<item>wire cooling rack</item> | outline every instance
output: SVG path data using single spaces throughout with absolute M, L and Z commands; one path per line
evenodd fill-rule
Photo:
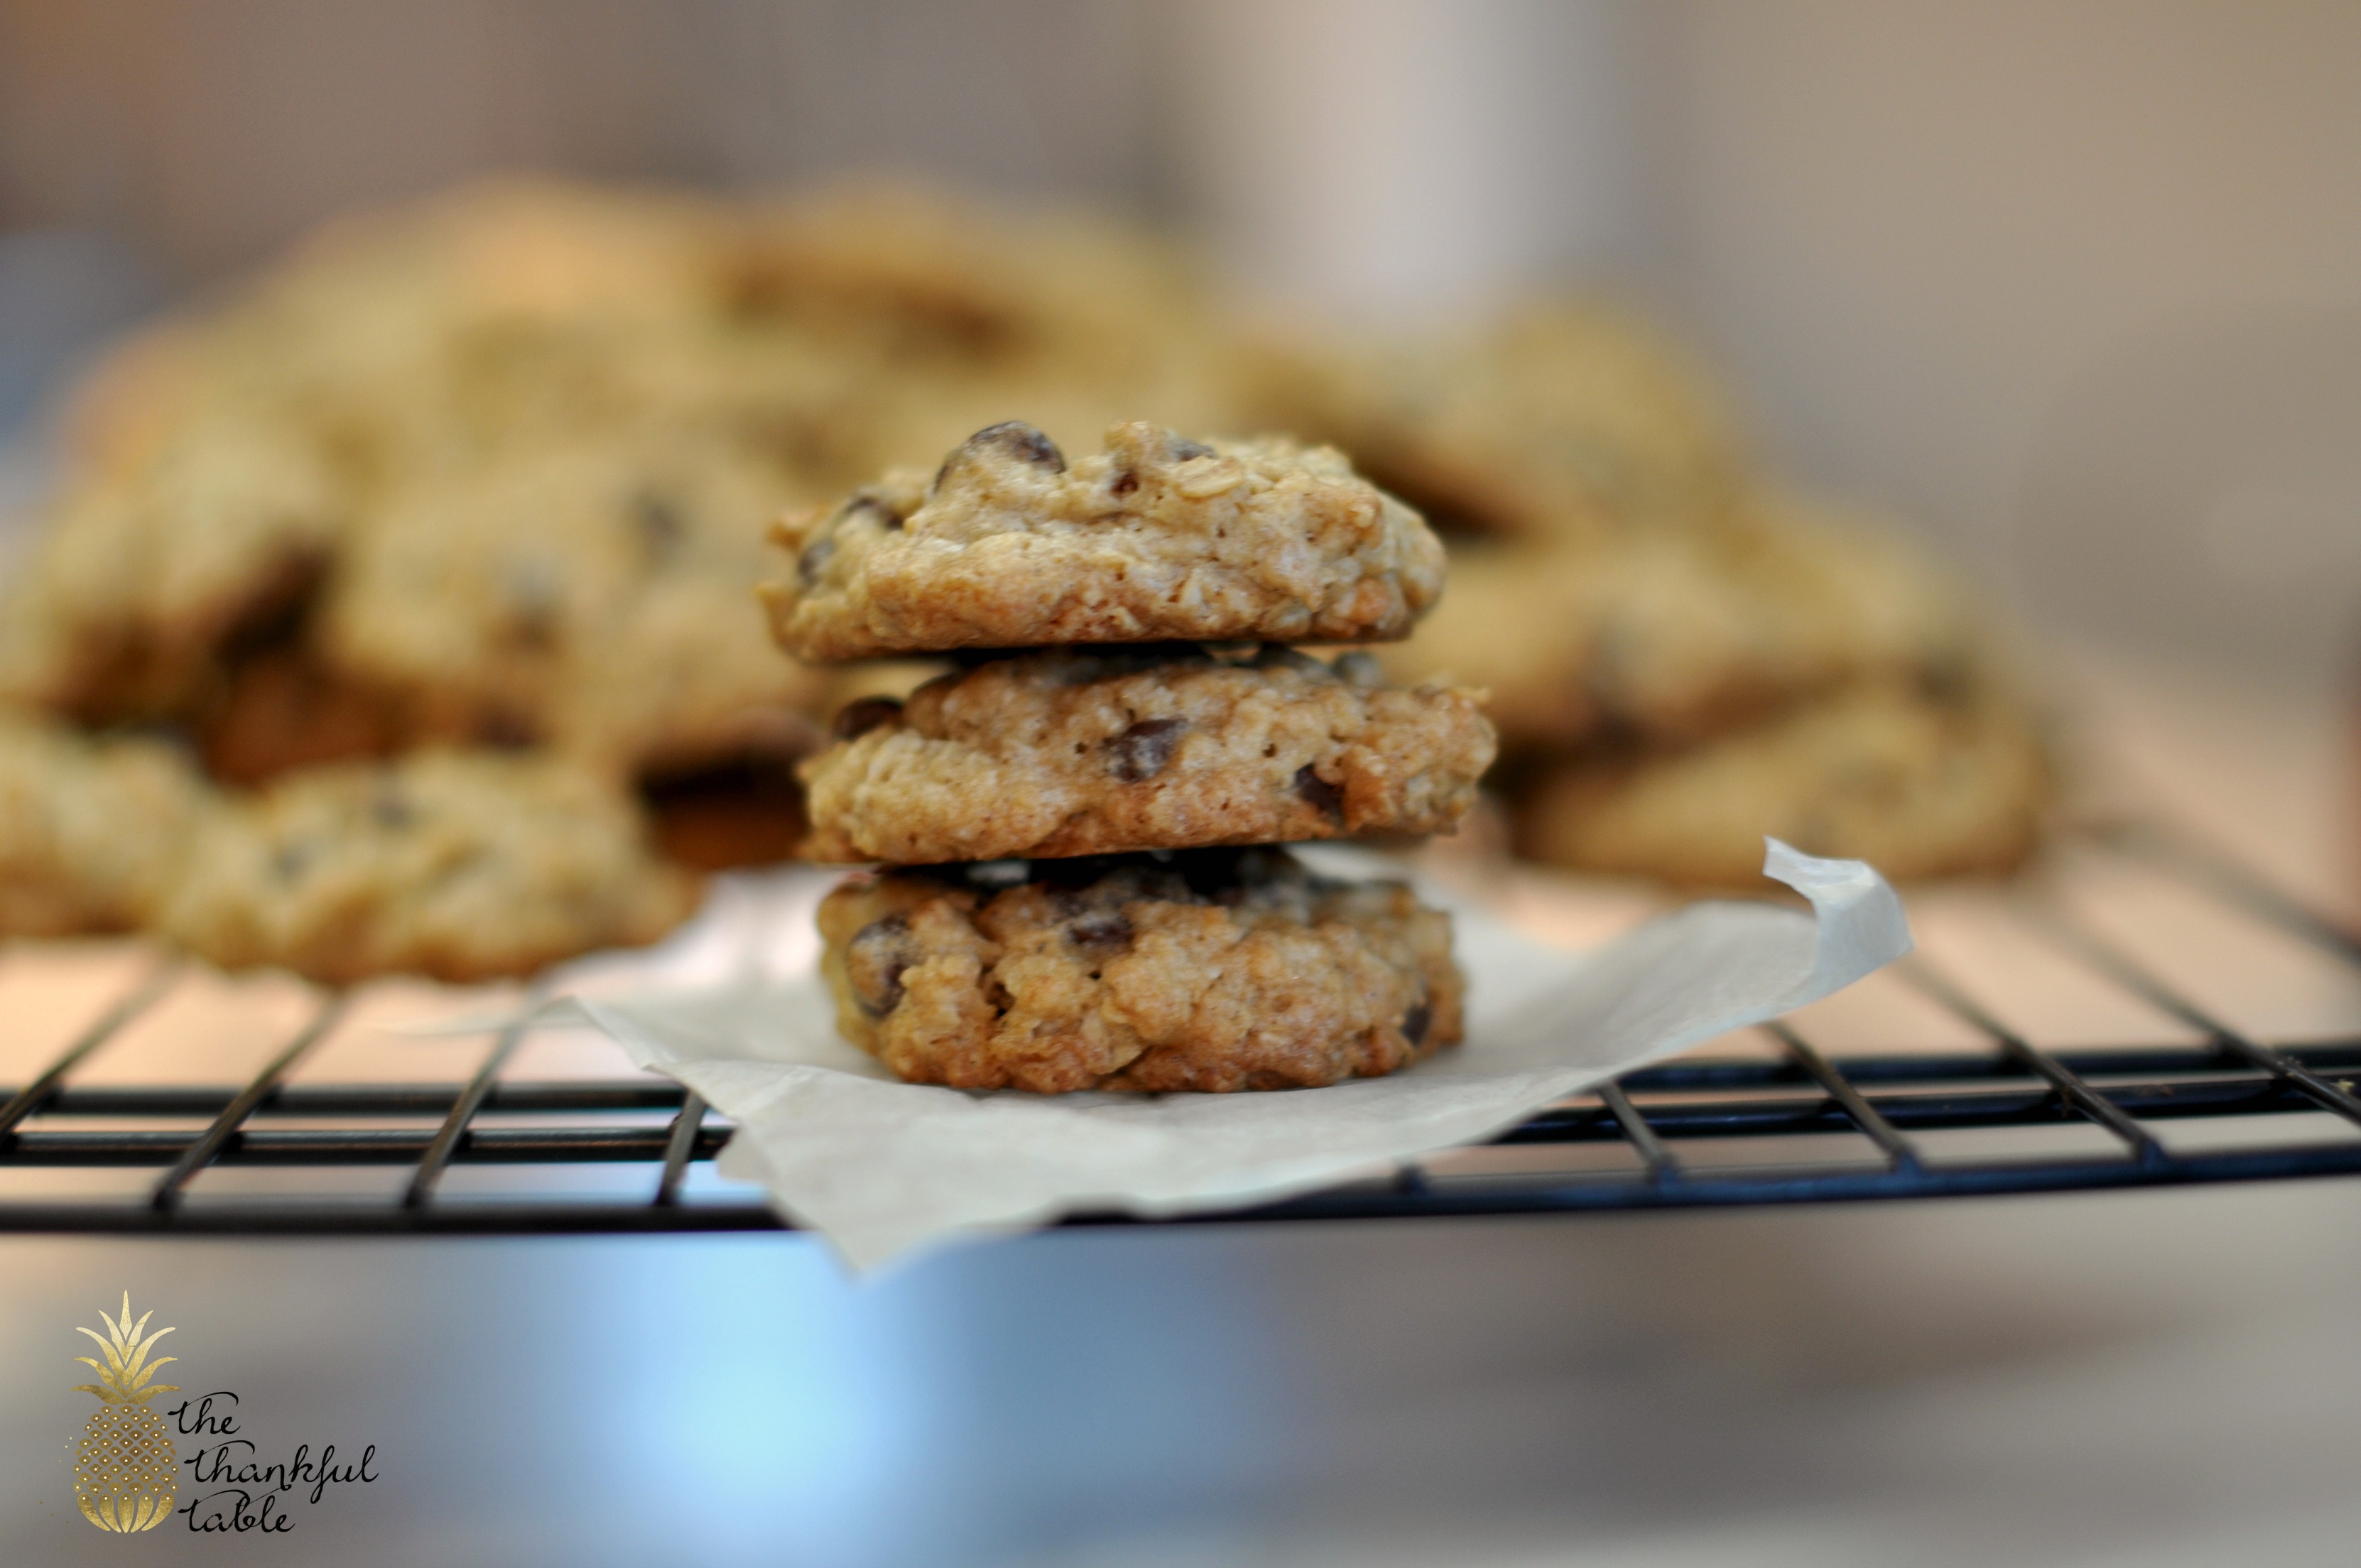
M 2206 954 L 2124 944 L 2039 878 L 2001 896 L 2021 939 L 2159 1022 L 2156 1038 L 2069 1048 L 2042 1043 L 2004 985 L 1963 983 L 1932 940 L 1890 975 L 1972 1043 L 1964 1048 L 1825 1049 L 1803 1021 L 1774 1022 L 1733 1052 L 1685 1057 L 1553 1106 L 1485 1146 L 1407 1163 L 1383 1177 L 1207 1219 L 1266 1221 L 1522 1213 L 2086 1190 L 2361 1173 L 2361 1030 L 2301 1040 L 2266 1040 L 2195 998 L 2180 975 Z M 242 1086 L 76 1081 L 86 1066 L 186 981 L 188 970 L 164 962 L 133 981 L 0 1109 L 0 1179 L 105 1171 L 135 1179 L 98 1198 L 43 1189 L 0 1198 L 0 1231 L 214 1234 L 548 1234 L 762 1230 L 783 1224 L 754 1190 L 715 1180 L 709 1164 L 731 1132 L 697 1096 L 657 1078 L 530 1080 L 505 1075 L 525 1035 L 514 1025 L 491 1037 L 466 1083 L 294 1081 L 293 1072 L 346 1015 L 349 995 L 320 995 Z M 2074 850 L 2126 861 L 2224 917 L 2308 952 L 2329 985 L 2361 996 L 2361 941 L 2228 857 L 2149 824 L 2121 824 L 2078 833 Z M 499 1168 L 526 1179 L 455 1194 L 452 1175 Z M 336 1176 L 373 1170 L 358 1195 Z M 1131 1223 L 1111 1214 L 1071 1223 Z

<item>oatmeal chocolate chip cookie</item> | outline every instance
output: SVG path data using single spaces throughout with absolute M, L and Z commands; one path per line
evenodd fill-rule
M 856 874 L 822 902 L 823 970 L 837 998 L 840 1031 L 905 1080 L 968 1089 L 1210 1091 L 1312 1087 L 1390 1072 L 1462 1037 L 1463 980 L 1452 959 L 1449 916 L 1420 905 L 1404 884 L 1346 883 L 1318 877 L 1281 850 L 1249 850 Z
M 206 774 L 216 783 L 236 786 L 257 785 L 300 768 L 392 755 L 407 740 L 385 695 L 329 669 L 300 637 L 267 641 L 225 659 L 216 696 L 202 705 L 190 726 Z
M 1195 647 L 1049 652 L 993 662 L 928 682 L 903 704 L 874 697 L 850 703 L 838 718 L 839 742 L 802 767 L 814 833 L 802 851 L 808 859 L 926 863 L 1307 840 L 1367 834 L 1419 835 L 1450 830 L 1471 806 L 1495 747 L 1478 694 L 1444 687 L 1388 687 L 1367 653 L 1344 653 L 1334 664 L 1271 644 L 1249 660 L 1224 660 Z
M 833 197 L 774 210 L 646 192 L 508 180 L 336 223 L 214 306 L 140 336 L 89 379 L 71 422 L 67 485 L 55 530 L 0 619 L 0 693 L 95 720 L 166 717 L 203 729 L 250 639 L 282 630 L 345 575 L 347 555 L 373 555 L 387 515 L 504 487 L 524 510 L 554 449 L 622 455 L 691 437 L 718 451 L 715 466 L 774 475 L 752 522 L 733 521 L 734 546 L 765 555 L 760 522 L 787 502 L 814 503 L 898 462 L 925 461 L 1013 405 L 1038 409 L 1059 431 L 1096 436 L 1112 416 L 1147 412 L 1194 428 L 1217 411 L 1191 345 L 1216 338 L 1154 242 L 1117 232 L 1071 236 L 1057 222 L 998 218 L 924 195 Z M 632 689 L 657 714 L 706 710 L 699 671 L 753 669 L 734 652 L 711 658 L 686 633 L 707 611 L 667 587 L 649 658 L 619 653 L 619 669 L 665 669 Z M 555 684 L 530 678 L 532 711 L 496 715 L 496 731 L 604 729 L 627 751 L 645 727 L 609 669 L 587 668 Z M 713 622 L 724 594 L 738 601 L 762 568 L 750 558 L 714 559 Z M 445 606 L 408 601 L 386 612 L 431 624 Z M 687 583 L 708 568 L 693 547 L 666 582 Z M 652 751 L 697 750 L 657 723 Z M 566 510 L 573 491 L 560 483 L 544 510 Z M 505 586 L 494 582 L 461 597 L 472 608 Z M 793 674 L 765 653 L 774 679 Z
M 1510 751 L 1571 748 L 1619 734 L 1672 745 L 1705 738 L 1816 691 L 1878 674 L 1938 679 L 1973 662 L 1980 635 L 1965 595 L 1891 531 L 1783 498 L 1755 496 L 1720 529 L 1642 532 L 1616 539 L 1531 545 L 1469 544 L 1454 549 L 1452 593 L 1412 642 L 1379 654 L 1395 679 L 1452 679 L 1489 691 L 1488 712 Z
M 0 713 L 0 937 L 43 937 L 134 929 L 149 920 L 172 882 L 189 838 L 209 808 L 210 794 L 190 766 L 170 746 L 141 740 L 95 740 L 29 715 Z
M 1200 322 L 1202 301 L 1172 253 L 1139 232 L 1078 212 L 1032 211 L 1018 214 L 911 184 L 871 180 L 805 194 L 785 203 L 748 211 L 730 280 L 735 313 L 755 327 L 798 329 L 823 342 L 841 342 L 864 357 L 924 367 L 950 380 L 975 367 L 1020 376 L 1054 365 L 1088 381 L 1095 373 L 1148 371 Z
M 212 671 L 210 654 L 230 637 L 294 603 L 317 580 L 346 513 L 346 499 L 324 456 L 259 408 L 226 398 L 176 429 L 139 459 L 61 499 L 40 543 L 0 599 L 0 696 L 103 721 L 176 713 L 199 696 Z
M 222 966 L 279 965 L 331 983 L 401 971 L 458 981 L 523 973 L 594 948 L 646 943 L 663 935 L 691 910 L 693 879 L 653 858 L 635 804 L 619 789 L 572 766 L 506 756 L 424 751 L 390 765 L 351 764 L 293 774 L 247 801 L 227 804 L 203 822 L 159 924 L 179 943 Z
M 1180 430 L 1232 428 L 1227 366 L 1230 340 L 1171 250 L 1147 235 L 1086 214 L 1000 210 L 891 182 L 864 181 L 751 214 L 735 322 L 752 334 L 794 342 L 800 358 L 856 363 L 871 372 L 846 389 L 830 431 L 829 455 L 865 459 L 815 497 L 840 496 L 862 480 L 895 466 L 934 467 L 947 450 L 1015 410 L 1071 450 L 1090 450 L 1113 421 L 1143 418 Z
M 1564 302 L 1530 304 L 1468 335 L 1362 349 L 1273 347 L 1254 360 L 1242 396 L 1256 421 L 1338 446 L 1375 482 L 1405 499 L 1444 532 L 1530 541 L 1598 536 L 1633 526 L 1675 524 L 1720 510 L 1739 490 L 1744 465 L 1729 418 L 1708 378 L 1680 352 L 1641 323 L 1611 310 Z
M 937 651 L 1181 640 L 1351 641 L 1400 639 L 1442 591 L 1443 547 L 1416 514 L 1357 477 L 1334 452 L 1275 440 L 1203 444 L 1141 422 L 1111 428 L 1104 452 L 1071 462 L 1035 426 L 1013 422 L 976 432 L 932 476 L 897 470 L 831 511 L 791 517 L 773 532 L 795 562 L 791 576 L 762 587 L 778 640 L 796 655 L 818 662 Z
M 679 398 L 640 368 L 677 359 L 660 351 L 691 333 L 696 305 L 719 313 L 719 280 L 697 278 L 714 215 L 693 201 L 508 181 L 333 225 L 219 305 L 141 334 L 117 350 L 85 383 L 71 413 L 68 487 L 49 538 L 0 623 L 0 690 L 97 718 L 183 712 L 223 641 L 303 596 L 388 482 L 499 447 L 519 428 L 572 431 Z
M 355 683 L 386 695 L 412 736 L 461 742 L 543 743 L 623 769 L 679 769 L 752 747 L 818 696 L 821 676 L 779 656 L 746 589 L 763 554 L 759 524 L 785 497 L 779 477 L 723 444 L 677 436 L 571 444 L 513 453 L 503 463 L 410 486 L 356 532 L 316 613 L 316 636 L 329 663 Z
M 1929 693 L 1886 682 L 1850 689 L 1687 750 L 1620 760 L 1576 760 L 1558 765 L 1521 806 L 1521 848 L 1537 858 L 1580 870 L 1653 876 L 1690 885 L 1758 886 L 1766 833 L 1813 854 L 1864 860 L 1895 880 L 2010 869 L 2031 851 L 2050 781 L 2044 749 L 2026 717 L 1996 694 L 1944 689 Z

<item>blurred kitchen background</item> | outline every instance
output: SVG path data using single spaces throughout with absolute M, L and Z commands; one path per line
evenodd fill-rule
M 339 209 L 409 197 L 483 170 L 527 169 L 735 188 L 791 186 L 851 170 L 902 169 L 1000 193 L 1102 202 L 1181 231 L 1246 299 L 1353 320 L 1462 314 L 1535 282 L 1583 281 L 1639 301 L 1688 337 L 1731 382 L 1764 455 L 1801 482 L 1886 502 L 2055 626 L 2317 681 L 2349 663 L 2361 587 L 2361 15 L 2331 0 L 2007 0 L 1969 7 L 1905 0 L 510 0 L 329 7 L 290 0 L 93 0 L 70 6 L 0 0 L 0 413 L 17 417 L 90 330 L 253 265 Z
M 1357 322 L 1465 315 L 1531 284 L 1579 280 L 1639 301 L 1719 367 L 1769 462 L 1807 484 L 1891 506 L 2073 656 L 2180 673 L 2144 713 L 2153 733 L 2202 708 L 2213 729 L 2158 742 L 2160 771 L 2267 825 L 2253 839 L 2319 898 L 2352 894 L 2348 739 L 2361 630 L 2361 7 L 2313 0 L 420 0 L 383 6 L 291 0 L 0 0 L 0 424 L 15 433 L 0 506 L 38 491 L 47 401 L 112 330 L 235 278 L 330 214 L 505 169 L 760 189 L 884 166 L 1009 195 L 1101 202 L 1180 232 L 1250 305 Z M 74 1521 L 51 1451 L 80 1420 L 67 1328 L 121 1288 L 173 1300 L 187 1341 L 310 1433 L 386 1442 L 388 1485 L 270 1552 L 340 1563 L 697 1562 L 2344 1563 L 2351 1562 L 2356 1194 L 2344 1182 L 2208 1192 L 1411 1228 L 1046 1237 L 950 1255 L 861 1288 L 796 1240 L 291 1245 L 7 1240 L 0 1252 L 0 1337 L 13 1411 L 0 1537 L 12 1562 L 115 1547 Z

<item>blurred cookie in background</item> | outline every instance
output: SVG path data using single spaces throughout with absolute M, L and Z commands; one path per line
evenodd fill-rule
M 347 764 L 305 771 L 205 814 L 158 920 L 163 931 L 190 950 L 228 969 L 272 964 L 331 983 L 399 971 L 457 981 L 524 974 L 587 949 L 648 943 L 664 935 L 695 906 L 696 880 L 653 854 L 644 820 L 630 792 L 563 762 L 495 754 L 427 751 L 390 764 Z
M 93 719 L 184 718 L 211 698 L 218 653 L 300 607 L 332 570 L 346 536 L 391 486 L 422 470 L 475 459 L 528 424 L 580 430 L 595 382 L 577 354 L 518 372 L 515 365 L 574 323 L 644 318 L 664 269 L 644 255 L 692 203 L 501 184 L 336 225 L 223 302 L 135 337 L 91 376 L 68 422 L 67 477 L 45 538 L 12 584 L 0 638 L 0 683 L 11 695 Z
M 1159 384 L 1181 384 L 1212 322 L 1202 292 L 1182 255 L 1148 231 L 1083 211 L 994 207 L 914 185 L 872 182 L 842 186 L 749 210 L 733 259 L 731 318 L 748 331 L 801 343 L 814 356 L 855 357 L 878 367 L 881 380 L 956 395 L 981 389 L 1027 392 L 1060 387 L 1072 395 L 1139 399 Z M 910 457 L 882 454 L 876 466 L 939 454 L 977 425 L 969 423 Z M 1098 414 L 1087 429 L 1054 436 L 1093 437 L 1126 410 Z
M 1261 424 L 1339 446 L 1371 480 L 1408 501 L 1444 533 L 1529 542 L 1595 539 L 1638 528 L 1712 520 L 1741 490 L 1746 467 L 1732 422 L 1711 381 L 1678 347 L 1636 318 L 1602 305 L 1559 300 L 1534 302 L 1458 335 L 1365 347 L 1273 341 L 1247 361 L 1239 395 L 1242 413 Z
M 1545 543 L 1454 543 L 1450 590 L 1413 642 L 1378 652 L 1397 679 L 1450 679 L 1490 691 L 1489 712 L 1510 753 L 1580 746 L 1607 736 L 1674 742 L 1709 736 L 1794 698 L 1870 674 L 1945 671 L 1971 659 L 1979 635 L 1968 595 L 1890 524 L 1767 492 L 1752 492 L 1712 529 L 1653 530 Z
M 188 843 L 212 804 L 203 781 L 174 748 L 148 740 L 92 738 L 37 715 L 0 710 L 0 937 L 48 937 L 137 929 L 152 922 L 179 874 Z
M 771 519 L 906 458 L 930 464 L 970 431 L 1027 411 L 1065 437 L 1093 442 L 1111 420 L 1142 413 L 1218 426 L 1224 347 L 1178 253 L 1152 236 L 1093 216 L 996 209 L 916 187 L 865 184 L 760 203 L 661 191 L 508 179 L 336 221 L 232 292 L 136 335 L 84 380 L 67 420 L 66 483 L 0 614 L 0 693 L 91 727 L 133 722 L 177 728 L 216 782 L 261 792 L 249 802 L 212 793 L 183 765 L 191 799 L 247 826 L 204 834 L 212 861 L 255 850 L 293 817 L 364 821 L 349 801 L 419 746 L 494 746 L 650 815 L 660 852 L 698 869 L 785 859 L 805 828 L 793 763 L 817 745 L 839 684 L 777 653 L 752 597 Z M 341 955 L 218 896 L 203 915 L 192 893 L 177 902 L 176 930 L 224 961 L 293 961 L 316 972 L 470 966 L 433 945 L 372 938 Z M 401 878 L 435 874 L 408 836 L 377 835 L 370 923 L 411 918 Z M 43 930 L 148 924 L 154 910 L 105 891 L 50 899 Z M 36 803 L 96 767 L 61 730 L 17 787 Z M 489 760 L 462 768 L 490 816 L 509 776 Z M 68 801 L 23 814 L 26 832 L 78 820 Z M 620 938 L 557 925 L 544 949 Z M 627 883 L 624 860 L 590 858 Z
M 95 723 L 182 716 L 209 699 L 220 674 L 214 655 L 242 634 L 290 613 L 318 586 L 348 516 L 347 502 L 333 468 L 317 447 L 252 402 L 226 395 L 68 491 L 49 510 L 45 530 L 0 597 L 0 696 Z
M 1784 493 L 1752 470 L 1713 382 L 1665 338 L 1611 308 L 1540 301 L 1460 334 L 1366 349 L 1265 345 L 1246 364 L 1245 405 L 1343 449 L 1363 471 L 1422 510 L 1451 546 L 1452 588 L 1412 643 L 1374 650 L 1396 681 L 1441 680 L 1487 691 L 1500 740 L 1520 850 L 1565 865 L 1711 886 L 1759 883 L 1762 832 L 1787 828 L 1804 848 L 1871 857 L 1887 874 L 1908 877 L 2012 864 L 2033 843 L 2048 770 L 2023 703 L 1989 678 L 1995 639 L 1971 592 L 1892 520 Z
M 195 751 L 209 779 L 229 786 L 258 785 L 291 771 L 331 762 L 392 756 L 407 744 L 401 710 L 390 696 L 327 665 L 302 634 L 300 620 L 265 628 L 222 652 L 212 696 L 189 718 Z
M 1033 405 L 1071 433 L 1093 440 L 1110 419 L 1159 408 L 1200 424 L 1214 379 L 1195 367 L 1212 340 L 1180 269 L 1154 240 L 1093 220 L 1001 213 L 911 189 L 858 188 L 768 206 L 534 181 L 497 181 L 334 225 L 230 298 L 137 338 L 92 377 L 72 420 L 66 489 L 0 624 L 0 691 L 92 719 L 189 718 L 214 697 L 216 655 L 331 584 L 356 533 L 381 536 L 380 516 L 475 488 L 519 496 L 540 478 L 563 484 L 565 448 L 600 455 L 701 442 L 717 465 L 774 475 L 750 534 L 785 499 L 818 500 L 905 456 L 928 461 L 969 432 Z M 606 548 L 594 522 L 583 549 Z
M 760 528 L 792 495 L 788 480 L 722 441 L 656 437 L 515 450 L 500 461 L 402 486 L 354 532 L 314 610 L 313 641 L 328 665 L 385 695 L 412 740 L 550 746 L 625 772 L 728 755 L 761 735 L 761 714 L 782 708 L 798 712 L 818 696 L 819 678 L 771 648 L 751 587 L 769 565 Z
M 751 597 L 764 527 L 785 505 L 824 498 L 905 455 L 930 463 L 964 434 L 1023 409 L 1082 439 L 1144 408 L 1205 423 L 1221 350 L 1183 264 L 1153 236 L 1094 217 L 999 210 L 914 187 L 866 184 L 765 203 L 540 181 L 494 181 L 331 225 L 232 294 L 133 338 L 86 379 L 69 421 L 67 484 L 0 617 L 0 692 L 90 724 L 166 722 L 190 731 L 214 776 L 234 784 L 432 742 L 557 750 L 642 783 L 667 816 L 690 811 L 697 863 L 713 863 L 733 819 L 741 861 L 777 858 L 782 835 L 755 828 L 795 803 L 791 769 L 827 711 L 819 680 L 770 648 Z
M 153 927 L 171 902 L 175 931 L 225 962 L 284 962 L 346 977 L 381 967 L 454 974 L 546 961 L 587 944 L 646 938 L 682 872 L 784 859 L 807 829 L 796 770 L 840 708 L 908 693 L 945 666 L 916 660 L 818 673 L 777 653 L 753 598 L 771 521 L 1019 418 L 1071 450 L 1093 450 L 1114 421 L 1330 443 L 1449 538 L 1453 586 L 1415 641 L 1379 652 L 1389 678 L 1488 687 L 1505 755 L 1532 786 L 1510 803 L 1524 843 L 1564 861 L 1694 881 L 1752 880 L 1760 848 L 1724 830 L 1747 813 L 1693 805 L 1741 773 L 1783 822 L 1807 795 L 1890 872 L 1999 862 L 2011 821 L 2032 822 L 2047 774 L 2010 747 L 2030 729 L 1990 683 L 1973 607 L 1892 530 L 1775 496 L 1752 474 L 1713 384 L 1654 331 L 1605 308 L 1538 301 L 1467 333 L 1374 347 L 1247 339 L 1210 301 L 1183 253 L 1156 235 L 1097 215 L 1009 208 L 875 181 L 764 202 L 508 179 L 333 223 L 252 280 L 132 337 L 87 378 L 67 411 L 64 484 L 0 599 L 0 697 L 27 711 L 0 725 L 2 929 L 49 932 Z M 491 857 L 467 898 L 511 898 L 533 938 L 498 956 L 464 949 L 430 842 Z M 253 871 L 298 824 L 356 823 L 355 860 L 321 861 L 288 889 Z M 586 836 L 577 869 L 521 825 L 514 865 L 490 841 L 540 792 Z M 363 809 L 414 767 L 424 781 L 397 826 Z M 182 888 L 181 860 L 201 843 L 216 869 Z M 126 727 L 180 737 L 184 747 L 107 738 Z M 1928 782 L 1998 777 L 2015 766 L 2015 789 Z M 1913 695 L 1973 688 L 1966 707 Z
M 1933 688 L 1889 679 L 1855 685 L 1683 749 L 1610 748 L 1542 763 L 1518 804 L 1518 848 L 1537 860 L 1579 871 L 1647 876 L 1698 887 L 1760 887 L 1765 834 L 1817 855 L 1861 859 L 1896 880 L 2008 871 L 2033 850 L 2052 780 L 2044 745 L 2020 707 L 1981 682 Z

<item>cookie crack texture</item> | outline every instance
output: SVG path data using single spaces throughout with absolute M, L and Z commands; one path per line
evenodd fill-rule
M 898 708 L 862 715 L 859 729 L 803 765 L 812 830 L 807 858 L 904 863 L 1098 854 L 1152 849 L 1297 841 L 1376 832 L 1408 835 L 1451 830 L 1469 808 L 1496 747 L 1477 694 L 1444 686 L 1398 688 L 1361 684 L 1312 657 L 1224 659 L 1187 647 L 1155 656 L 1073 649 L 989 662 L 929 682 Z
M 1170 640 L 1363 641 L 1401 639 L 1441 593 L 1443 546 L 1415 512 L 1359 477 L 1335 451 L 1275 439 L 1198 444 L 1141 421 L 1112 427 L 1104 451 L 1069 462 L 1039 431 L 1016 422 L 987 427 L 959 447 L 933 477 L 900 469 L 831 512 L 804 512 L 783 521 L 772 533 L 798 568 L 761 588 L 776 637 L 797 656 L 822 663 L 895 653 Z
M 1248 850 L 1040 862 L 1016 886 L 986 885 L 958 867 L 856 875 L 822 902 L 823 970 L 837 992 L 844 1031 L 904 1079 L 968 1089 L 1208 1091 L 1312 1086 L 1393 1070 L 1460 1037 L 1462 983 L 1451 959 L 1448 916 L 1420 905 L 1400 883 L 1346 883 L 1318 878 L 1281 850 Z M 878 955 L 911 958 L 889 1002 Z

